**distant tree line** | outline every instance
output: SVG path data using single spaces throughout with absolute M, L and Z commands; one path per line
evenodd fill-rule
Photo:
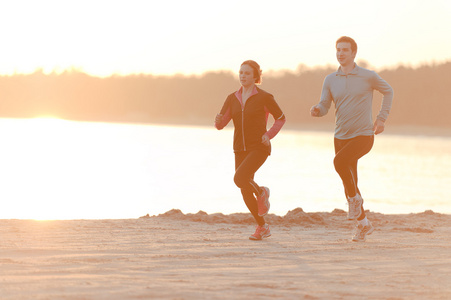
M 237 75 L 229 72 L 210 72 L 197 76 L 161 76 L 145 75 L 114 76 L 103 78 L 95 77 L 76 71 L 69 71 L 59 74 L 45 74 L 41 71 L 25 75 L 0 76 L 0 118 L 27 118 L 43 116 L 52 116 L 70 120 L 116 122 L 162 123 L 210 125 L 227 95 L 239 88 Z M 395 96 L 389 120 L 390 124 L 403 125 L 451 127 L 451 62 L 435 65 L 425 65 L 417 68 L 399 67 L 378 72 L 394 88 Z M 273 94 L 286 114 L 289 124 L 296 125 L 332 123 L 334 117 L 332 109 L 325 118 L 313 119 L 308 115 L 309 108 L 319 100 L 324 77 L 335 70 L 335 67 L 306 68 L 301 66 L 297 71 L 283 71 L 264 73 L 262 88 Z M 374 92 L 374 115 L 376 115 L 381 102 L 381 94 Z

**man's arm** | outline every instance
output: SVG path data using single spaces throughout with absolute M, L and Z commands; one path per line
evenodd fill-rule
M 328 77 L 326 77 L 325 81 L 324 79 L 321 95 L 321 99 L 319 103 L 318 104 L 311 107 L 310 112 L 311 116 L 316 117 L 321 117 L 327 114 L 331 106 L 332 100 L 332 95 L 331 95 L 329 86 Z
M 374 73 L 375 75 L 373 81 L 373 88 L 379 91 L 383 96 L 381 107 L 373 126 L 373 130 L 376 135 L 382 133 L 385 128 L 385 123 L 388 117 L 391 107 L 393 99 L 394 93 L 392 88 L 385 80 L 381 78 L 378 74 Z
M 394 93 L 392 88 L 385 80 L 381 78 L 378 74 L 374 73 L 373 82 L 373 87 L 374 89 L 379 91 L 383 96 L 381 107 L 379 112 L 376 118 L 384 122 L 387 120 L 392 104 Z

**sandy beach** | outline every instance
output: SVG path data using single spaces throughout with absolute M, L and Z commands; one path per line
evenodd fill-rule
M 377 230 L 363 243 L 350 242 L 354 222 L 346 220 L 346 213 L 339 209 L 326 213 L 305 213 L 299 208 L 289 212 L 284 216 L 269 215 L 267 219 L 271 225 L 272 236 L 262 241 L 247 240 L 255 227 L 249 214 L 184 214 L 178 210 L 172 210 L 162 215 L 120 220 L 72 220 L 58 221 L 0 220 L 0 299 L 6 299 L 398 299 L 451 299 L 451 216 L 427 211 L 417 214 L 389 215 L 367 212 Z

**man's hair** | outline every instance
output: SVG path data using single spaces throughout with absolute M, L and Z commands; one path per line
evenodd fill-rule
M 336 42 L 336 48 L 339 42 L 340 43 L 345 42 L 350 43 L 351 47 L 351 51 L 353 52 L 357 52 L 357 45 L 355 41 L 351 38 L 347 36 L 341 36 Z

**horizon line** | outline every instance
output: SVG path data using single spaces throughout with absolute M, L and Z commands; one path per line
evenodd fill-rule
M 116 72 L 112 72 L 106 75 L 102 75 L 87 71 L 80 67 L 72 66 L 62 69 L 53 68 L 51 71 L 47 70 L 43 67 L 38 67 L 30 72 L 20 72 L 16 71 L 7 73 L 2 73 L 0 70 L 0 77 L 24 76 L 39 73 L 46 75 L 61 75 L 67 73 L 77 73 L 99 78 L 117 77 L 138 76 L 171 77 L 201 77 L 208 74 L 215 73 L 235 73 L 234 69 L 212 69 L 199 72 L 185 72 L 163 73 L 141 72 L 130 72 L 126 73 Z M 367 61 L 363 59 L 357 59 L 356 61 L 357 65 L 374 70 L 378 72 L 395 70 L 399 68 L 416 69 L 427 67 L 434 67 L 451 63 L 451 58 L 440 61 L 433 60 L 428 62 L 420 62 L 415 64 L 411 63 L 405 63 L 401 62 L 394 65 L 388 65 L 380 67 L 376 67 L 372 65 Z M 338 64 L 327 63 L 322 65 L 307 65 L 303 63 L 299 63 L 295 69 L 283 68 L 262 70 L 266 74 L 270 77 L 276 76 L 287 73 L 301 74 L 308 71 L 322 69 L 338 68 Z

